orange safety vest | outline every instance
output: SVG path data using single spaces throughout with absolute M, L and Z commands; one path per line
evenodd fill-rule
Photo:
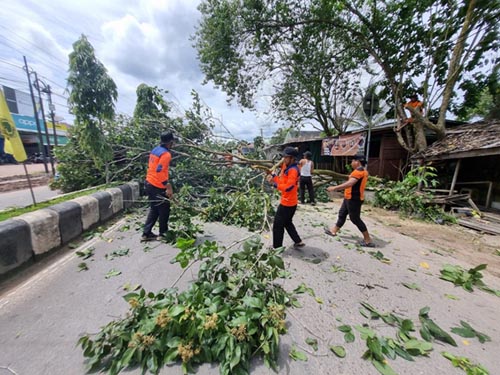
M 298 185 L 300 174 L 299 168 L 296 163 L 295 163 L 287 167 L 283 164 L 280 175 L 273 177 L 274 185 L 281 193 L 281 197 L 280 204 L 284 206 L 290 207 L 298 205 Z
M 146 177 L 146 181 L 152 185 L 156 187 L 161 189 L 165 189 L 168 182 L 169 176 L 169 166 L 171 159 L 171 154 L 168 149 L 162 146 L 156 146 L 151 152 L 149 156 L 148 168 Z
M 413 102 L 411 101 L 405 104 L 405 107 L 411 107 L 415 109 L 421 113 L 423 112 L 423 102 L 422 102 L 418 100 Z M 410 113 L 410 118 L 407 119 L 407 123 L 408 122 L 412 123 L 414 121 L 413 114 Z
M 349 187 L 344 190 L 344 198 L 350 200 L 357 200 L 364 201 L 364 194 L 365 188 L 368 178 L 368 173 L 363 167 L 359 167 L 350 174 L 349 178 L 356 178 L 357 182 L 353 186 Z

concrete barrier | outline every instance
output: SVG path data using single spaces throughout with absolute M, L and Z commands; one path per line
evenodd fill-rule
M 127 185 L 131 187 L 132 191 L 132 200 L 134 203 L 138 201 L 140 199 L 141 193 L 140 186 L 139 182 L 133 181 L 135 182 L 130 182 L 125 185 Z
M 36 260 L 38 256 L 57 249 L 80 235 L 86 230 L 109 219 L 124 209 L 132 206 L 140 197 L 140 186 L 138 182 L 131 182 L 115 188 L 110 188 L 104 191 L 81 197 L 18 216 L 0 223 L 0 279 L 6 275 L 10 274 L 23 265 Z
M 128 208 L 132 206 L 134 202 L 133 197 L 132 187 L 130 185 L 126 184 L 118 187 L 121 191 L 122 193 L 123 207 L 124 209 Z
M 25 263 L 33 261 L 34 254 L 32 248 L 30 228 L 28 224 L 24 221 L 14 219 L 10 219 L 0 223 L 0 277 L 10 271 L 25 264 Z
M 61 245 L 61 237 L 59 229 L 59 216 L 57 212 L 45 208 L 39 210 L 24 214 L 16 218 L 25 221 L 29 226 L 31 235 L 32 249 L 35 255 L 40 255 L 46 253 L 52 249 L 57 248 Z
M 99 222 L 103 222 L 107 220 L 113 216 L 112 198 L 110 193 L 108 192 L 100 192 L 90 195 L 93 197 L 97 199 L 98 200 L 99 216 Z
M 111 195 L 111 204 L 113 215 L 123 210 L 123 194 L 121 189 L 117 188 L 110 188 L 105 190 Z
M 80 205 L 72 201 L 67 201 L 51 206 L 47 208 L 56 212 L 59 216 L 58 223 L 59 227 L 59 231 L 61 238 L 61 244 L 67 244 L 73 239 L 79 236 L 82 232 L 82 211 Z
M 84 231 L 92 227 L 99 222 L 99 208 L 98 201 L 95 197 L 89 196 L 84 196 L 73 199 L 72 201 L 80 205 L 81 211 L 82 230 Z

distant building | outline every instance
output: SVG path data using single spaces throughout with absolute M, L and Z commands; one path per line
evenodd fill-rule
M 23 143 L 27 155 L 33 154 L 39 152 L 40 139 L 35 117 L 31 96 L 30 94 L 5 86 L 1 86 L 4 93 L 8 107 Z M 55 144 L 54 135 L 54 128 L 50 119 L 42 119 L 41 109 L 37 107 L 40 128 L 42 135 L 43 147 L 47 148 L 48 144 L 45 129 L 46 125 L 49 136 L 49 141 L 52 148 Z M 67 143 L 68 139 L 67 134 L 71 125 L 63 122 L 55 120 L 55 129 L 58 145 L 63 145 Z M 46 112 L 44 115 L 49 116 L 49 108 L 44 108 Z M 40 98 L 36 97 L 37 106 Z

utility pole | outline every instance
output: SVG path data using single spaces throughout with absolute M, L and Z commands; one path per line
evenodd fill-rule
M 48 96 L 49 107 L 51 119 L 53 127 L 53 131 L 54 143 L 55 146 L 58 146 L 58 142 L 56 129 L 55 120 L 55 112 L 54 114 L 55 107 L 52 102 L 51 93 L 51 89 L 50 85 L 45 85 L 47 86 L 42 89 L 42 92 L 46 93 Z
M 39 141 L 39 153 L 45 156 L 43 161 L 45 167 L 45 171 L 48 175 L 49 172 L 47 164 L 45 148 L 43 144 L 43 139 L 41 131 L 40 123 L 38 117 L 34 95 L 31 80 L 30 74 L 28 66 L 26 57 L 24 55 L 23 57 L 25 65 L 25 70 L 27 74 L 28 82 L 29 85 L 32 102 L 37 129 L 38 133 Z
M 42 95 L 41 97 L 40 83 L 43 83 L 38 79 L 36 71 L 34 73 L 35 77 L 34 86 L 37 90 L 38 91 L 39 99 L 42 115 L 43 122 L 45 130 L 45 132 L 47 143 L 48 154 L 53 176 L 55 176 L 55 171 L 54 164 L 51 151 L 51 146 L 50 139 L 48 131 L 48 127 L 46 121 L 44 109 Z

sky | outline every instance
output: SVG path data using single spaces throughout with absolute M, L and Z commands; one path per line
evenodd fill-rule
M 217 135 L 228 136 L 250 141 L 257 136 L 271 137 L 280 125 L 265 113 L 265 97 L 261 99 L 258 114 L 241 110 L 235 102 L 228 106 L 226 94 L 214 88 L 211 83 L 203 85 L 204 76 L 199 67 L 196 51 L 191 40 L 200 16 L 197 10 L 198 0 L 136 0 L 119 1 L 87 0 L 13 1 L 1 0 L 0 23 L 0 84 L 28 92 L 27 76 L 23 68 L 25 55 L 31 69 L 35 71 L 43 82 L 51 86 L 56 114 L 71 123 L 73 118 L 68 114 L 66 81 L 68 74 L 68 56 L 72 49 L 72 45 L 84 33 L 95 50 L 96 57 L 103 63 L 118 89 L 116 112 L 132 116 L 136 100 L 135 89 L 142 83 L 168 90 L 167 100 L 172 101 L 180 114 L 191 106 L 191 90 L 196 90 L 205 104 L 210 107 L 218 122 L 214 130 Z

